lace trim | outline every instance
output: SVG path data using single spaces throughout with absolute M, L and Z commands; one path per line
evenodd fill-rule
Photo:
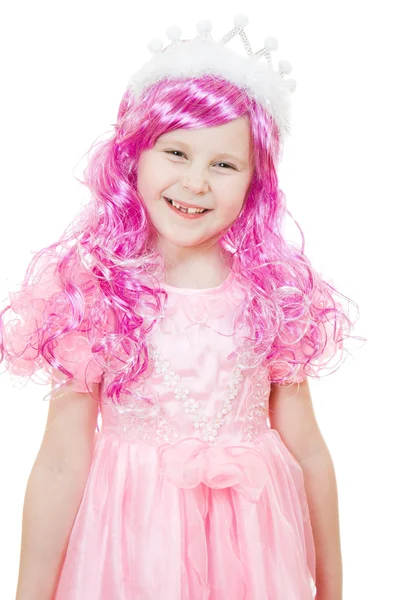
M 242 427 L 242 441 L 252 441 L 259 435 L 264 432 L 268 424 L 266 423 L 268 415 L 269 399 L 271 385 L 268 379 L 268 368 L 261 368 L 254 374 L 252 391 L 247 399 L 247 408 Z
M 181 436 L 176 426 L 172 424 L 171 416 L 164 406 L 159 402 L 159 395 L 155 388 L 146 381 L 141 387 L 141 392 L 145 397 L 155 399 L 151 405 L 146 400 L 136 399 L 132 402 L 131 396 L 129 405 L 121 407 L 110 403 L 103 404 L 102 409 L 104 425 L 103 430 L 105 434 L 109 434 L 126 440 L 133 441 L 164 442 L 172 444 L 179 440 Z

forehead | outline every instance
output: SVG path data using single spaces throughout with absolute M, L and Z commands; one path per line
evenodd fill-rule
M 158 138 L 156 143 L 162 144 L 167 143 L 179 143 L 186 146 L 195 151 L 208 151 L 214 154 L 228 154 L 242 160 L 248 160 L 250 155 L 251 143 L 249 125 L 247 119 L 241 118 L 225 124 L 213 127 L 200 128 L 196 129 L 176 129 L 162 135 Z

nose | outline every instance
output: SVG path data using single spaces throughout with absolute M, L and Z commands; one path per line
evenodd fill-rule
M 203 172 L 199 169 L 195 170 L 192 168 L 189 173 L 187 170 L 182 180 L 182 186 L 187 189 L 196 194 L 205 193 L 208 189 L 208 183 L 205 177 Z

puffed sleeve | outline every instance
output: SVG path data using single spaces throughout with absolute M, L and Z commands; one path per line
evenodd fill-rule
M 320 323 L 314 329 L 319 331 L 319 337 L 308 334 L 291 345 L 287 344 L 278 351 L 277 358 L 269 365 L 269 380 L 277 385 L 288 385 L 302 382 L 308 377 L 318 379 L 335 371 L 343 361 L 343 354 L 344 348 L 341 328 L 335 329 L 331 322 Z
M 2 357 L 10 373 L 16 378 L 29 379 L 41 384 L 50 384 L 53 379 L 60 385 L 69 380 L 69 388 L 79 392 L 92 392 L 93 383 L 100 383 L 103 375 L 103 370 L 98 363 L 92 350 L 93 346 L 89 336 L 90 324 L 85 308 L 85 317 L 77 329 L 73 319 L 70 300 L 59 284 L 54 275 L 54 269 L 50 266 L 41 273 L 40 278 L 33 284 L 23 287 L 17 292 L 9 294 L 9 306 L 1 315 L 1 339 Z M 54 371 L 61 366 L 72 375 L 72 379 L 62 372 L 63 379 Z M 56 364 L 49 363 L 54 357 Z M 72 331 L 67 330 L 72 324 Z
M 86 335 L 78 332 L 72 332 L 60 340 L 54 352 L 57 359 L 66 369 L 72 373 L 73 377 L 70 381 L 71 389 L 78 392 L 93 392 L 93 383 L 100 383 L 103 376 L 103 369 L 98 365 L 93 356 L 90 343 Z M 58 374 L 53 373 L 53 378 L 58 383 L 65 380 L 65 376 L 61 381 Z

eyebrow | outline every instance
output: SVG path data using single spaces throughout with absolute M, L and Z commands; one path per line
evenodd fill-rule
M 240 157 L 230 153 L 221 152 L 215 155 L 215 159 L 226 157 L 231 159 L 236 162 L 238 162 L 241 166 L 246 167 L 247 165 L 247 161 Z M 169 145 L 172 144 L 179 144 L 187 149 L 191 148 L 187 144 L 177 139 L 171 139 L 165 140 L 159 140 L 157 143 Z

